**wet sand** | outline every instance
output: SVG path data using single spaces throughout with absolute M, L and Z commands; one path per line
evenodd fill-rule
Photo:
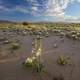
M 58 36 L 51 36 L 47 38 L 44 38 L 42 41 L 43 48 L 41 49 L 43 49 L 42 53 L 42 57 L 41 57 L 44 63 L 46 69 L 48 73 L 42 74 L 41 75 L 42 80 L 53 80 L 52 78 L 55 76 L 63 76 L 64 78 L 64 80 L 80 80 L 80 42 L 78 41 L 71 40 L 66 38 L 63 39 Z M 32 41 L 32 37 L 30 36 L 15 35 L 15 36 L 11 38 L 8 36 L 11 40 L 16 39 L 20 40 L 21 46 L 21 48 L 20 49 L 15 51 L 14 54 L 15 55 L 9 55 L 11 56 L 7 57 L 8 56 L 0 58 L 0 80 L 40 80 L 40 77 L 38 73 L 31 71 L 33 70 L 25 69 L 23 68 L 22 63 L 27 57 L 31 55 L 32 43 L 31 45 Z M 66 65 L 62 66 L 57 63 L 57 60 L 59 56 L 62 56 L 60 55 L 68 57 L 71 59 L 72 63 L 71 65 Z M 57 44 L 57 48 L 54 47 L 54 44 Z M 0 34 L 0 36 L 3 35 L 5 34 Z

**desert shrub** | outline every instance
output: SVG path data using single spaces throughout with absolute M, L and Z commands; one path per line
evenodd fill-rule
M 55 28 L 54 33 L 58 34 L 56 33 L 60 33 L 60 30 L 56 29 Z
M 65 34 L 66 33 L 62 32 L 61 31 L 60 36 L 65 36 Z
M 71 34 L 70 33 L 66 33 L 66 35 L 64 35 L 68 38 L 71 38 Z
M 71 31 L 71 34 L 76 34 L 78 32 L 74 31 Z
M 71 65 L 72 63 L 71 58 L 69 57 L 60 56 L 57 61 L 59 65 L 67 65 L 65 64 Z
M 25 36 L 27 35 L 27 32 L 26 31 L 22 31 L 22 35 Z
M 17 43 L 12 43 L 11 45 L 11 49 L 14 50 L 16 50 L 20 48 L 20 45 Z
M 80 32 L 77 32 L 76 36 L 77 35 L 79 38 L 80 36 Z
M 24 26 L 30 24 L 26 22 L 21 23 L 24 25 Z
M 62 65 L 66 65 L 67 63 L 67 59 L 64 57 L 60 56 L 58 60 L 58 64 Z
M 73 33 L 74 34 L 70 33 L 68 33 L 67 32 L 66 37 L 73 40 L 78 40 L 79 38 L 79 36 L 78 35 Z
M 45 37 L 49 37 L 49 33 L 47 32 L 46 31 Z
M 24 66 L 30 68 L 34 69 L 36 72 L 42 72 L 43 68 L 43 64 L 39 61 L 38 60 L 36 57 L 31 57 L 33 58 L 26 58 L 28 59 L 24 62 Z
M 77 35 L 73 35 L 71 36 L 73 40 L 77 40 L 78 39 Z

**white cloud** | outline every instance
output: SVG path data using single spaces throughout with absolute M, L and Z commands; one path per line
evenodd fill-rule
M 56 16 L 55 19 L 56 21 L 69 22 L 80 22 L 80 16 L 76 17 L 76 16 L 64 15 L 62 16 Z
M 46 11 L 44 13 L 45 16 L 48 16 L 55 17 L 55 20 L 60 21 L 69 21 L 80 22 L 80 16 L 76 17 L 74 16 L 66 15 L 65 11 L 69 4 L 70 4 L 76 1 L 76 2 L 80 2 L 80 0 L 48 0 L 48 3 L 46 5 Z
M 22 7 L 24 6 L 16 5 L 20 7 L 16 7 L 16 6 L 12 9 L 8 8 L 4 6 L 0 6 L 0 10 L 10 11 L 8 10 L 19 11 L 25 13 L 31 13 L 32 11 L 32 15 L 34 12 L 36 14 L 38 11 L 38 15 L 41 10 L 39 10 L 39 7 L 44 7 L 41 9 L 45 8 L 44 12 L 42 9 L 43 12 L 41 13 L 46 16 L 61 16 L 65 15 L 65 11 L 69 4 L 76 1 L 79 2 L 80 2 L 80 0 L 40 0 L 43 2 L 43 6 L 42 4 L 39 4 L 38 0 L 24 0 L 31 5 L 29 8 L 29 9 L 25 7 L 26 8 Z M 1 2 L 3 0 L 0 1 Z
M 48 0 L 47 4 L 46 5 L 46 10 L 44 15 L 49 16 L 61 16 L 65 14 L 65 11 L 69 4 L 74 2 L 77 1 L 75 2 L 80 2 L 80 0 Z
M 45 15 L 54 16 L 60 16 L 65 14 L 64 10 L 65 10 L 70 2 L 70 0 L 48 0 L 48 3 L 46 4 L 47 8 L 46 7 Z
M 34 6 L 30 9 L 32 9 L 32 11 L 37 11 L 38 9 L 38 7 Z

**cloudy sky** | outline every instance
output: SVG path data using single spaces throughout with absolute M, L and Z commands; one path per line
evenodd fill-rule
M 80 22 L 80 0 L 0 0 L 0 20 L 5 20 L 20 21 L 53 21 L 51 22 L 59 21 L 63 21 Z

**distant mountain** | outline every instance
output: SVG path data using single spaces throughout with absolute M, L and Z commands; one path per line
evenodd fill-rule
M 13 24 L 17 22 L 15 22 L 6 20 L 0 20 L 0 23 L 13 23 Z
M 29 24 L 33 23 L 37 24 L 35 23 L 41 24 L 54 23 L 80 23 L 79 21 L 75 22 L 76 21 L 72 22 L 74 21 L 53 21 L 55 22 L 49 21 L 23 21 L 19 22 L 6 20 L 0 20 L 0 23 L 7 23 L 11 24 L 9 23 L 13 24 L 20 23 L 25 23 L 23 22 L 27 23 L 31 23 Z

